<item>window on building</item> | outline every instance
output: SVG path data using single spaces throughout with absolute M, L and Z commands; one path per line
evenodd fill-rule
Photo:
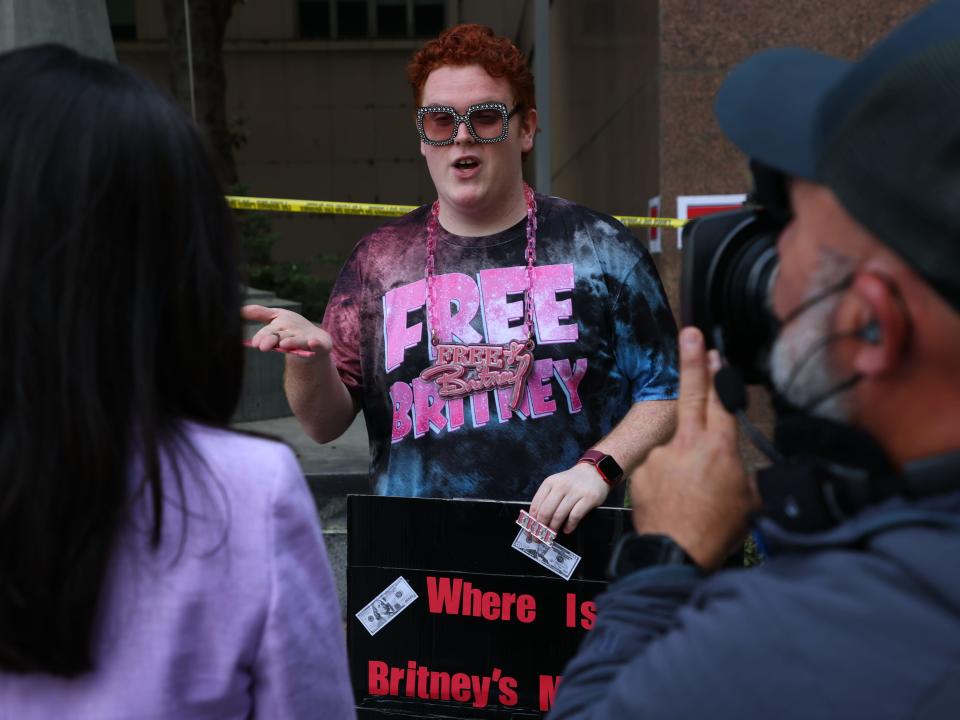
M 370 33 L 368 26 L 368 9 L 366 0 L 336 0 L 336 17 L 337 37 L 344 39 L 354 39 L 368 37 Z
M 436 35 L 445 27 L 447 16 L 447 0 L 298 0 L 300 37 L 312 39 L 361 39 L 380 38 L 387 39 L 428 37 Z
M 407 0 L 379 0 L 376 7 L 376 31 L 378 37 L 407 37 Z
M 439 34 L 445 26 L 446 22 L 445 3 L 434 0 L 415 0 L 414 7 L 414 23 L 416 30 L 415 35 L 422 37 L 434 36 Z
M 107 0 L 106 5 L 113 41 L 136 39 L 136 21 L 135 0 Z
M 300 36 L 304 38 L 327 38 L 331 37 L 330 9 L 330 0 L 300 0 L 299 7 Z

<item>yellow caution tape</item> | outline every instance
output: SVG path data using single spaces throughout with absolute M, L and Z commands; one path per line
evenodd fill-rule
M 303 213 L 343 215 L 394 217 L 405 215 L 418 206 L 339 202 L 262 198 L 235 196 L 226 196 L 228 205 L 234 209 L 257 210 L 272 212 Z
M 245 210 L 256 210 L 270 212 L 305 213 L 362 216 L 397 217 L 405 215 L 418 206 L 402 205 L 280 199 L 239 196 L 227 196 L 226 201 L 231 208 Z M 687 221 L 675 218 L 659 218 L 636 216 L 613 216 L 627 227 L 656 227 L 679 228 L 684 226 Z
M 687 224 L 687 220 L 675 218 L 667 218 L 636 216 L 618 216 L 613 216 L 624 225 L 628 227 L 652 227 L 681 228 Z

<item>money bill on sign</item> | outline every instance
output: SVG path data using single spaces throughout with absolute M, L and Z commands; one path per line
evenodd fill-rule
M 419 597 L 406 580 L 401 575 L 355 615 L 370 635 L 374 635 L 414 601 Z
M 512 547 L 566 580 L 569 580 L 581 558 L 580 556 L 570 550 L 555 542 L 548 545 L 534 537 L 526 529 L 521 529 L 512 543 Z

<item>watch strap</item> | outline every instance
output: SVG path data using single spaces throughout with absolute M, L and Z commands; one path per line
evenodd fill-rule
M 689 566 L 701 569 L 694 559 L 677 543 L 670 536 L 659 534 L 636 534 L 631 532 L 622 536 L 615 545 L 608 567 L 608 576 L 612 579 L 617 579 L 637 570 L 649 567 L 671 565 Z
M 612 456 L 595 449 L 589 449 L 583 453 L 578 462 L 593 465 L 604 481 L 612 488 L 617 486 L 623 480 L 623 470 Z

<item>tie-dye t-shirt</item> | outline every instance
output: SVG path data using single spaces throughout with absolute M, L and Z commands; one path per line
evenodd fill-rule
M 432 364 L 431 330 L 425 307 L 426 284 L 424 276 L 427 205 L 379 228 L 359 242 L 335 284 L 323 323 L 335 341 L 333 356 L 344 383 L 361 402 L 370 441 L 372 490 L 382 495 L 529 500 L 545 476 L 570 468 L 585 450 L 602 438 L 624 417 L 632 403 L 675 398 L 678 388 L 676 327 L 653 262 L 638 240 L 616 220 L 561 199 L 536 195 L 538 226 L 533 286 L 535 342 L 532 367 L 518 409 L 511 410 L 509 386 L 454 399 L 441 399 L 436 383 L 420 380 L 420 373 Z M 504 344 L 523 337 L 523 293 L 527 285 L 525 220 L 502 232 L 485 237 L 460 237 L 439 229 L 434 283 L 439 337 L 442 343 Z M 622 491 L 607 501 L 617 503 Z

